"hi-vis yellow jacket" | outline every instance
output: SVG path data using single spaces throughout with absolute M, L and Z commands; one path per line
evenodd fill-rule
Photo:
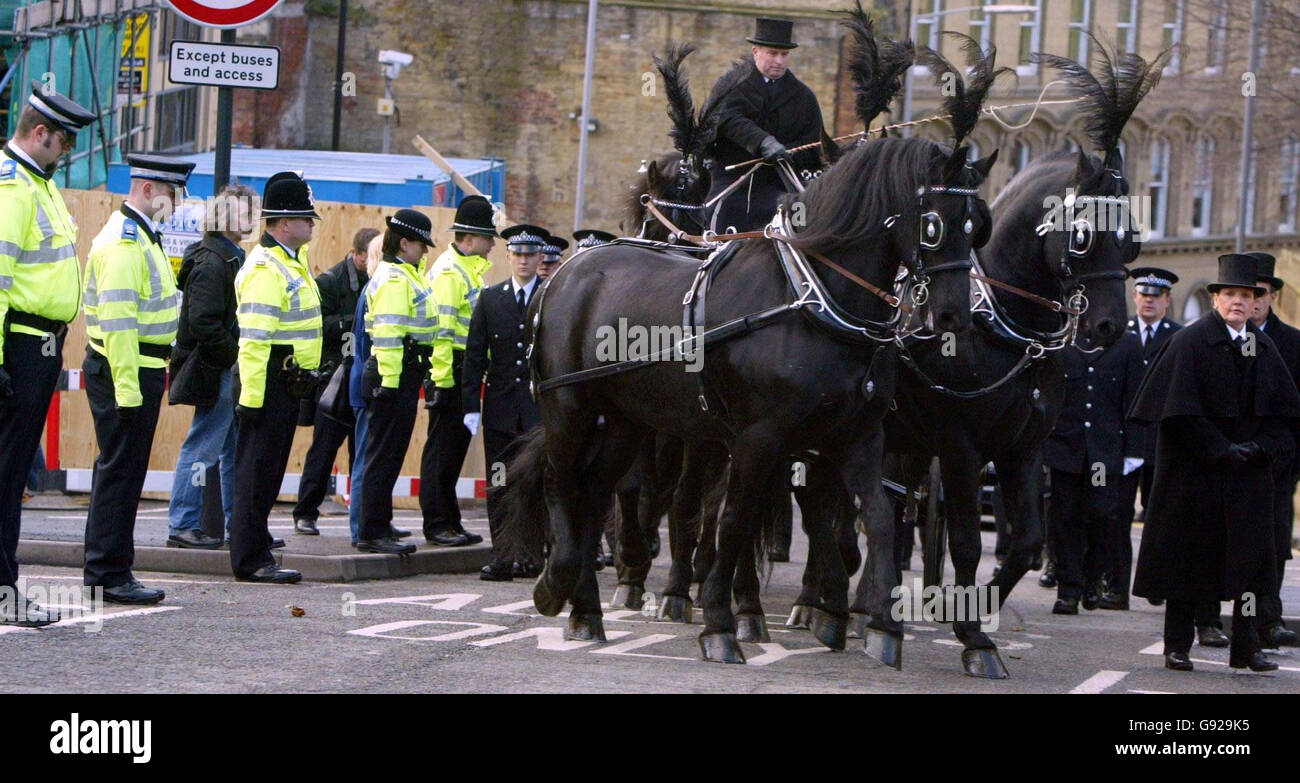
M 288 254 L 283 246 L 268 234 L 263 234 L 258 246 L 249 254 L 235 281 L 239 330 L 238 368 L 241 386 L 238 404 L 250 408 L 259 408 L 263 406 L 267 373 L 280 371 L 281 367 L 268 367 L 272 345 L 290 346 L 296 363 L 304 369 L 312 370 L 320 366 L 322 327 L 319 291 L 310 273 L 307 246 L 300 247 L 296 257 Z
M 170 262 L 161 247 L 159 237 L 143 217 L 124 204 L 108 221 L 93 241 L 86 267 L 86 280 L 83 300 L 88 341 L 91 349 L 107 358 L 114 384 L 116 404 L 121 407 L 136 407 L 142 405 L 138 374 L 141 367 L 158 369 L 166 367 L 166 359 L 142 354 L 141 345 L 169 346 L 175 339 L 178 327 L 178 300 L 176 283 Z
M 437 328 L 434 338 L 430 376 L 437 388 L 452 388 L 455 384 L 453 370 L 454 351 L 465 351 L 472 312 L 484 284 L 484 276 L 491 267 L 491 262 L 483 256 L 462 254 L 453 243 L 435 262 L 423 270 L 432 287 L 434 302 L 437 308 Z
M 55 183 L 6 146 L 0 153 L 0 325 L 9 309 L 66 323 L 75 318 L 81 305 L 81 269 L 76 254 L 77 228 Z M 42 331 L 25 325 L 12 324 L 11 331 L 40 336 Z M 0 327 L 0 362 L 4 357 L 4 333 Z
M 402 374 L 404 353 L 403 339 L 408 335 L 421 345 L 430 346 L 433 342 L 437 321 L 432 300 L 432 288 L 413 266 L 386 254 L 366 287 L 367 309 L 365 317 L 365 326 L 371 337 L 372 353 L 376 358 L 383 387 L 398 388 Z

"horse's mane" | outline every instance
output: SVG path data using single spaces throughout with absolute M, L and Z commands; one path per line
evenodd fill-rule
M 933 165 L 947 158 L 951 151 L 933 141 L 917 138 L 886 138 L 870 142 L 845 155 L 837 164 L 816 180 L 802 194 L 785 196 L 784 207 L 789 215 L 801 208 L 805 226 L 796 228 L 794 244 L 802 249 L 826 253 L 877 240 L 888 231 L 883 222 L 895 213 L 904 226 L 917 220 L 917 189 L 931 181 Z
M 1187 48 L 1178 44 L 1163 51 L 1149 62 L 1135 53 L 1117 54 L 1089 32 L 1093 45 L 1090 58 L 1091 69 L 1066 57 L 1044 53 L 1032 53 L 1030 60 L 1058 70 L 1070 93 L 1082 99 L 1080 103 L 1088 118 L 1085 130 L 1090 141 L 1111 166 L 1118 158 L 1118 146 L 1123 129 L 1141 101 L 1158 83 L 1165 67 L 1175 51 Z
M 995 81 L 1002 75 L 1016 75 L 1013 68 L 995 66 L 996 48 L 991 46 L 987 52 L 982 49 L 978 41 L 965 34 L 948 31 L 943 34 L 959 40 L 970 67 L 968 77 L 963 78 L 965 70 L 955 66 L 938 52 L 928 47 L 920 47 L 917 60 L 929 68 L 937 81 L 943 85 L 943 110 L 949 117 L 954 135 L 954 148 L 959 147 L 978 122 L 984 102 Z

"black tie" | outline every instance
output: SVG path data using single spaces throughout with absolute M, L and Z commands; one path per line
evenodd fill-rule
M 521 317 L 522 317 L 526 310 L 526 292 L 524 288 L 520 288 L 517 293 L 518 311 Z
M 1145 331 L 1144 346 L 1150 342 L 1153 336 L 1154 327 L 1147 325 Z

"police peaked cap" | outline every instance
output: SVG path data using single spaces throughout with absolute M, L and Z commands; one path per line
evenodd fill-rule
M 435 244 L 432 238 L 432 224 L 430 219 L 421 212 L 411 209 L 400 209 L 392 216 L 386 218 L 387 227 L 401 237 L 430 246 Z
M 46 88 L 43 84 L 37 81 L 32 81 L 32 93 L 28 99 L 28 104 L 34 108 L 44 117 L 68 133 L 74 139 L 77 132 L 95 120 L 94 114 L 70 99 Z
M 155 181 L 179 187 L 185 186 L 192 171 L 195 167 L 195 162 L 165 156 L 146 154 L 130 154 L 126 156 L 126 161 L 130 167 L 130 178 Z
M 287 171 L 277 173 L 267 180 L 262 198 L 261 219 L 284 218 L 308 218 L 319 219 L 310 187 L 298 172 Z
M 540 253 L 550 235 L 543 229 L 529 224 L 518 224 L 502 231 L 501 235 L 507 242 L 507 251 L 523 254 Z
M 573 238 L 576 242 L 576 246 L 580 249 L 602 245 L 612 242 L 617 238 L 614 234 L 604 231 L 596 229 L 581 229 L 573 233 Z
M 552 235 L 548 235 L 542 250 L 544 258 L 544 262 L 553 263 L 560 261 L 563 253 L 569 246 L 569 242 L 563 238 Z
M 1167 270 L 1155 267 L 1132 268 L 1129 272 L 1129 276 L 1135 280 L 1135 289 L 1140 293 L 1148 295 L 1157 296 L 1170 290 L 1179 280 L 1177 275 Z
M 498 236 L 495 227 L 494 221 L 495 209 L 485 197 L 477 195 L 470 195 L 463 199 L 458 206 L 451 229 L 455 233 L 464 233 L 494 237 Z

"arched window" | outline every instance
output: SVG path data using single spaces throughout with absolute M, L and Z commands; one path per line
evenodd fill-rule
M 1197 140 L 1195 148 L 1195 165 L 1193 177 L 1192 208 L 1192 236 L 1204 236 L 1209 233 L 1212 213 L 1213 175 L 1214 140 L 1203 133 Z
M 1297 183 L 1300 178 L 1300 141 L 1292 136 L 1284 140 L 1281 151 L 1281 167 L 1279 179 L 1280 190 L 1279 197 L 1279 220 L 1278 231 L 1284 233 L 1292 233 L 1296 231 L 1297 193 Z
M 1092 5 L 1091 0 L 1072 0 L 1069 25 L 1069 33 L 1068 54 L 1069 58 L 1078 62 L 1087 62 L 1090 40 L 1088 36 L 1091 27 Z
M 1183 324 L 1189 324 L 1196 320 L 1204 313 L 1211 309 L 1209 295 L 1204 292 L 1203 283 L 1198 283 L 1193 292 L 1185 301 L 1182 313 Z
M 1016 139 L 1012 147 L 1011 154 L 1008 159 L 1008 165 L 1010 172 L 1009 179 L 1013 178 L 1026 168 L 1029 164 L 1030 160 L 1030 149 L 1028 143 L 1022 139 Z
M 1162 138 L 1152 140 L 1150 147 L 1150 173 L 1148 181 L 1148 194 L 1150 206 L 1149 233 L 1152 238 L 1163 238 L 1166 234 L 1169 179 L 1170 146 L 1168 141 Z

